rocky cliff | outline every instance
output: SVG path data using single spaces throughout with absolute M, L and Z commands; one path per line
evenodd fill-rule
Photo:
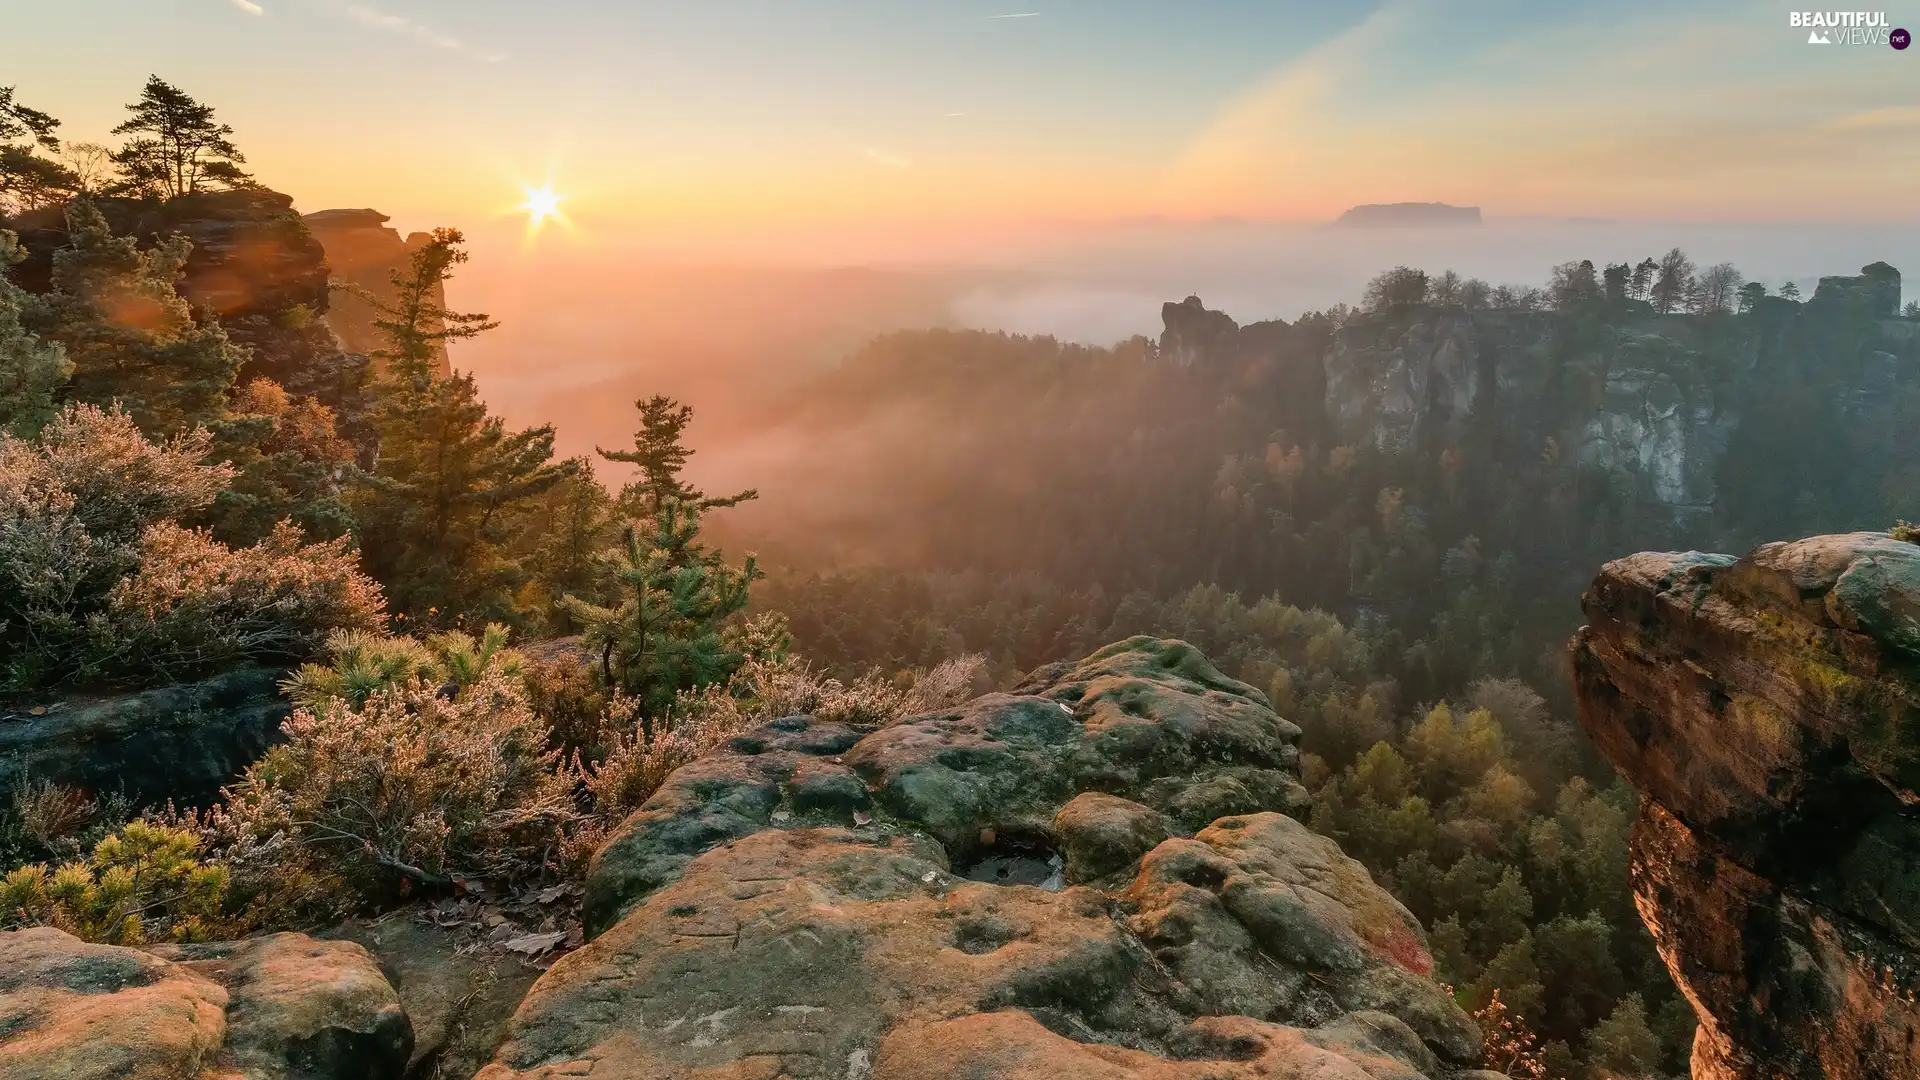
M 117 235 L 132 235 L 144 245 L 178 234 L 193 243 L 177 289 L 197 309 L 217 318 L 232 340 L 250 349 L 252 356 L 241 377 L 266 376 L 296 393 L 315 396 L 341 412 L 349 433 L 358 435 L 357 418 L 365 359 L 345 350 L 324 321 L 330 305 L 328 254 L 292 206 L 292 197 L 262 188 L 200 193 L 162 201 L 102 197 L 95 202 Z M 68 243 L 64 209 L 52 208 L 0 223 L 19 234 L 29 257 L 12 271 L 13 280 L 36 293 L 49 289 L 54 252 Z
M 1631 849 L 1635 899 L 1667 966 L 1701 1017 L 1692 1060 L 1695 1080 L 1845 1080 L 1920 1075 L 1920 664 L 1920 548 L 1874 532 L 1764 545 L 1740 559 L 1697 553 L 1638 555 L 1607 564 L 1583 600 L 1587 622 L 1571 646 L 1581 722 L 1599 748 L 1644 794 Z
M 327 313 L 327 323 L 349 351 L 367 355 L 382 347 L 383 340 L 373 322 L 379 315 L 370 300 L 389 304 L 397 298 L 391 275 L 407 268 L 410 254 L 429 241 L 427 233 L 412 233 L 404 238 L 387 224 L 388 216 L 371 209 L 332 209 L 304 215 L 304 223 L 324 249 L 334 282 L 348 287 L 334 291 Z M 451 372 L 444 344 L 435 346 L 442 375 Z M 445 294 L 436 287 L 433 302 L 444 306 Z
M 1827 276 L 1806 305 L 1767 297 L 1751 315 L 1661 316 L 1639 301 L 1575 311 L 1480 309 L 1435 305 L 1353 315 L 1332 332 L 1315 335 L 1273 321 L 1241 327 L 1195 297 L 1164 305 L 1160 354 L 1185 369 L 1242 372 L 1257 364 L 1269 373 L 1276 424 L 1298 440 L 1314 437 L 1434 462 L 1453 449 L 1508 469 L 1553 465 L 1599 475 L 1619 494 L 1665 511 L 1684 527 L 1709 521 L 1725 502 L 1729 454 L 1738 446 L 1776 442 L 1783 414 L 1792 414 L 1822 436 L 1850 445 L 1851 456 L 1877 457 L 1879 433 L 1901 428 L 1920 397 L 1920 323 L 1895 317 L 1901 295 L 1901 274 L 1887 263 L 1873 263 L 1856 276 Z
M 1188 644 L 1141 637 L 1033 673 L 1020 687 L 889 726 L 853 726 L 798 714 L 773 721 L 680 769 L 604 843 L 588 872 L 586 916 L 593 939 L 552 964 L 503 1023 L 528 978 L 480 963 L 433 928 L 401 918 L 349 924 L 319 939 L 293 934 L 144 950 L 85 944 L 52 928 L 0 933 L 0 1076 L 30 1078 L 239 1076 L 293 1080 L 472 1075 L 501 1080 L 590 1075 L 618 1080 L 916 1080 L 1082 1077 L 1147 1080 L 1471 1080 L 1481 1032 L 1436 982 L 1423 927 L 1356 862 L 1298 821 L 1307 801 L 1297 778 L 1299 729 L 1274 714 L 1261 692 L 1224 676 Z

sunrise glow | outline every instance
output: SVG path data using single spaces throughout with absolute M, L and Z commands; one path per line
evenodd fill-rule
M 565 196 L 555 193 L 549 185 L 538 188 L 524 188 L 526 198 L 519 208 L 528 214 L 528 232 L 536 232 L 550 218 L 564 223 L 565 219 L 558 208 Z

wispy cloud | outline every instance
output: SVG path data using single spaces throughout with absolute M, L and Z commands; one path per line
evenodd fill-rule
M 244 13 L 255 16 L 260 16 L 264 14 L 264 10 L 262 6 L 249 0 L 230 0 L 233 6 Z
M 1360 24 L 1305 52 L 1225 106 L 1165 173 L 1164 198 L 1177 210 L 1323 218 L 1357 202 L 1439 199 L 1488 206 L 1497 214 L 1581 213 L 1617 216 L 1765 216 L 1791 213 L 1812 199 L 1843 192 L 1854 214 L 1899 212 L 1907 205 L 1896 185 L 1919 155 L 1908 140 L 1884 138 L 1884 132 L 1916 123 L 1920 109 L 1881 105 L 1901 94 L 1897 63 L 1830 63 L 1771 15 L 1764 18 L 1740 0 L 1689 0 L 1605 23 L 1591 16 L 1561 15 L 1490 37 L 1465 36 L 1451 6 L 1432 0 L 1394 0 Z
M 1838 130 L 1851 130 L 1908 127 L 1920 127 L 1920 106 L 1896 106 L 1870 110 L 1843 116 L 1832 123 L 1831 127 Z
M 862 156 L 886 166 L 896 169 L 905 169 L 911 167 L 911 162 L 907 159 L 874 146 L 861 147 Z
M 404 16 L 396 15 L 359 4 L 349 4 L 344 9 L 347 15 L 355 21 L 368 27 L 409 36 L 440 49 L 466 54 L 487 63 L 498 63 L 507 59 L 503 53 L 474 46 L 458 38 Z M 248 0 L 235 0 L 243 4 Z
M 1041 12 L 1021 12 L 1017 13 L 1001 14 L 986 16 L 989 20 L 1021 19 L 1040 16 Z

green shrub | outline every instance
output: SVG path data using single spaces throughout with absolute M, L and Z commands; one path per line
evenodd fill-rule
M 459 630 L 435 634 L 423 642 L 409 637 L 385 635 L 364 630 L 336 630 L 327 637 L 324 647 L 327 664 L 309 663 L 296 670 L 281 685 L 296 706 L 317 710 L 335 698 L 354 708 L 362 707 L 376 691 L 394 689 L 414 682 L 451 686 L 457 692 L 473 685 L 491 671 L 509 678 L 524 679 L 528 670 L 525 658 L 507 647 L 509 632 L 504 626 L 489 624 L 478 639 Z
M 1909 543 L 1920 544 L 1920 524 L 1910 523 L 1903 520 L 1898 522 L 1889 532 L 1893 539 Z
M 152 941 L 203 941 L 238 928 L 223 915 L 229 875 L 224 867 L 202 859 L 202 838 L 194 829 L 135 819 L 97 842 L 89 857 L 51 869 L 43 863 L 17 867 L 0 880 L 0 928 L 12 929 L 38 925 L 54 926 L 87 941 L 136 946 Z

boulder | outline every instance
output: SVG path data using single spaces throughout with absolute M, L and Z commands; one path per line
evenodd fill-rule
M 413 1044 L 405 1075 L 459 1080 L 472 1076 L 489 1060 L 505 1036 L 506 1024 L 541 970 L 499 948 L 476 947 L 471 934 L 438 926 L 403 911 L 377 920 L 354 919 L 319 933 L 322 938 L 357 943 L 373 956 L 390 981 L 412 1025 Z
M 1067 880 L 1077 882 L 1091 880 L 1128 867 L 1170 835 L 1164 815 L 1136 802 L 1096 792 L 1085 792 L 1071 799 L 1054 817 L 1050 830 L 1064 858 Z
M 1296 777 L 1298 730 L 1274 714 L 1259 691 L 1224 676 L 1185 643 L 1136 637 L 1076 663 L 1043 667 L 1014 690 L 874 730 L 789 716 L 737 737 L 719 752 L 681 768 L 606 841 L 588 875 L 588 944 L 558 960 L 526 996 L 484 1078 L 847 1078 L 1096 1076 L 1213 1079 L 1286 1076 L 1389 1080 L 1451 1076 L 1479 1054 L 1474 1024 L 1428 976 L 1432 963 L 1419 923 L 1334 844 L 1293 819 L 1305 802 Z
M 264 1080 L 334 1077 L 397 1078 L 403 1074 L 414 1040 L 409 1018 L 393 988 L 367 950 L 349 941 L 319 941 L 302 934 L 280 933 L 233 942 L 156 946 L 149 951 L 208 978 L 228 991 L 226 1037 L 221 1060 L 244 1076 Z
M 373 960 L 358 946 L 287 933 L 219 945 L 170 946 L 149 951 L 86 943 L 51 927 L 0 933 L 0 1074 L 12 1080 L 230 1080 L 397 1080 L 403 1073 L 413 1038 L 406 1014 Z
M 1740 559 L 1694 552 L 1638 555 L 1607 564 L 1583 600 L 1588 623 L 1572 642 L 1572 664 L 1582 723 L 1598 747 L 1644 795 L 1630 850 L 1636 903 L 1676 981 L 1701 1016 L 1693 1060 L 1696 1080 L 1835 1078 L 1916 1075 L 1920 1065 L 1920 828 L 1912 814 L 1920 798 L 1920 573 L 1920 548 L 1877 533 L 1855 533 L 1764 545 Z
M 280 670 L 249 666 L 206 679 L 116 696 L 69 696 L 0 705 L 0 789 L 8 789 L 23 775 L 95 792 L 122 791 L 141 806 L 172 800 L 181 804 L 204 805 L 278 739 L 280 726 L 291 710 L 278 688 Z

